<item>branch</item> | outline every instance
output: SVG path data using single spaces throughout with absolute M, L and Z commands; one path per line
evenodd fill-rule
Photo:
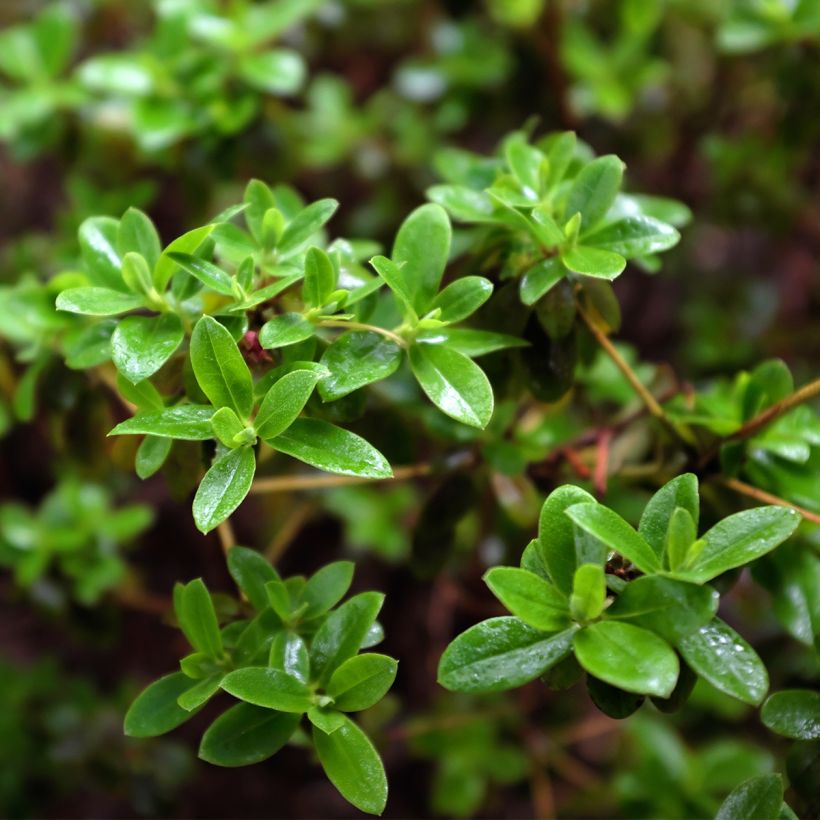
M 368 324 L 354 321 L 336 320 L 325 320 L 320 322 L 320 327 L 330 327 L 351 329 L 368 331 L 383 335 L 399 346 L 403 348 L 407 346 L 405 339 L 393 332 L 375 325 Z
M 820 378 L 801 388 L 785 398 L 775 403 L 748 421 L 738 430 L 727 437 L 726 441 L 737 441 L 744 440 L 755 435 L 758 431 L 778 418 L 796 407 L 820 395 Z
M 820 515 L 814 513 L 806 509 L 791 503 L 784 499 L 759 489 L 753 486 L 733 478 L 722 478 L 718 481 L 728 488 L 748 497 L 767 504 L 771 504 L 791 509 L 795 511 L 805 519 L 815 524 L 820 525 Z
M 217 532 L 223 552 L 226 557 L 229 551 L 237 542 L 232 526 L 228 518 L 217 526 Z

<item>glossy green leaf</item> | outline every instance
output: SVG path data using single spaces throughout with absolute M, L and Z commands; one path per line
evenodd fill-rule
M 304 713 L 313 705 L 313 696 L 308 686 L 296 678 L 280 670 L 264 667 L 245 667 L 231 672 L 222 680 L 221 687 L 230 694 L 244 702 L 281 712 Z
M 345 799 L 364 812 L 380 815 L 386 804 L 388 789 L 387 781 L 382 762 L 372 743 L 357 725 L 345 717 L 344 724 L 329 735 L 315 727 L 313 733 L 313 744 L 320 762 L 327 776 Z
M 118 221 L 109 217 L 100 216 L 87 219 L 79 226 L 78 237 L 83 262 L 92 284 L 106 288 L 123 289 L 121 274 L 121 259 L 117 247 Z
M 815 740 L 820 738 L 820 693 L 813 690 L 794 689 L 777 692 L 770 696 L 763 705 L 761 712 L 761 720 L 771 730 L 786 737 L 801 740 Z
M 199 386 L 211 402 L 217 407 L 231 407 L 241 419 L 247 419 L 253 406 L 253 386 L 250 372 L 240 352 L 229 331 L 210 316 L 204 315 L 197 323 L 192 334 L 190 345 L 191 362 Z
M 264 439 L 272 439 L 287 430 L 302 411 L 318 381 L 322 378 L 321 372 L 299 369 L 286 374 L 273 384 L 264 397 L 254 421 L 254 426 L 258 435 Z
M 730 569 L 745 565 L 771 551 L 788 538 L 800 524 L 801 518 L 795 510 L 772 505 L 742 511 L 723 519 L 702 536 L 702 547 L 694 559 L 685 563 L 679 576 L 701 584 Z
M 278 573 L 262 555 L 254 550 L 239 546 L 234 546 L 228 551 L 227 561 L 230 574 L 239 587 L 257 611 L 264 610 L 268 605 L 268 600 L 265 591 L 265 584 L 269 581 L 279 580 Z
M 161 251 L 161 245 L 159 237 L 151 219 L 144 212 L 132 207 L 127 210 L 119 222 L 117 237 L 117 250 L 122 257 L 131 252 L 139 254 L 147 262 L 149 269 L 153 269 L 159 259 Z
M 281 630 L 274 637 L 271 643 L 268 664 L 271 668 L 278 669 L 292 676 L 303 683 L 308 683 L 310 676 L 310 662 L 307 646 L 303 638 L 290 630 Z M 275 584 L 279 582 L 269 582 L 269 589 L 271 583 Z
M 580 665 L 591 674 L 615 687 L 634 693 L 668 697 L 674 689 L 679 674 L 679 662 L 676 654 L 666 642 L 653 633 L 630 624 L 613 621 L 602 621 L 590 625 L 577 632 L 574 638 L 575 655 Z
M 214 408 L 207 405 L 183 404 L 161 410 L 140 413 L 114 427 L 107 435 L 144 434 L 186 440 L 205 440 L 213 438 L 211 419 L 214 413 Z
M 262 347 L 269 349 L 289 346 L 306 340 L 313 336 L 315 329 L 314 325 L 299 313 L 291 312 L 276 316 L 262 326 L 259 335 L 259 341 Z
M 400 267 L 410 302 L 417 314 L 421 315 L 429 310 L 432 302 L 438 291 L 442 276 L 448 260 L 451 240 L 451 229 L 449 219 L 443 208 L 435 204 L 425 204 L 414 210 L 403 222 L 396 236 L 391 259 Z
M 545 501 L 540 512 L 538 530 L 538 547 L 542 562 L 547 569 L 554 584 L 568 597 L 572 592 L 574 575 L 577 564 L 575 542 L 574 525 L 565 512 L 569 507 L 587 502 L 595 503 L 595 498 L 583 489 L 570 485 L 564 485 L 555 489 Z
M 143 296 L 102 287 L 76 287 L 61 291 L 56 300 L 56 306 L 58 310 L 74 313 L 93 316 L 111 316 L 121 314 L 143 307 Z
M 671 644 L 675 645 L 683 637 L 694 632 L 711 621 L 717 610 L 719 594 L 713 588 L 656 576 L 644 576 L 631 581 L 607 610 L 606 617 L 627 622 L 655 632 Z
M 665 251 L 677 244 L 680 238 L 678 231 L 670 225 L 648 216 L 631 216 L 606 225 L 591 233 L 582 232 L 584 245 L 606 250 L 628 258 Z
M 579 274 L 610 280 L 614 279 L 625 269 L 626 261 L 623 256 L 606 250 L 578 245 L 561 253 L 561 261 L 569 270 Z
M 123 281 L 129 289 L 134 293 L 147 296 L 152 295 L 153 283 L 150 269 L 147 262 L 144 257 L 137 253 L 130 252 L 125 254 L 123 259 L 121 272 Z
M 405 266 L 401 266 L 384 256 L 374 256 L 370 261 L 370 263 L 398 299 L 404 310 L 410 314 L 411 318 L 417 319 L 417 312 L 414 306 L 413 292 Z
M 366 331 L 349 331 L 340 335 L 323 353 L 320 362 L 330 373 L 319 381 L 318 389 L 323 401 L 332 401 L 340 398 L 363 386 L 388 377 L 396 371 L 401 363 L 402 353 L 401 348 L 394 342 L 377 333 Z
M 394 682 L 399 664 L 396 660 L 385 655 L 373 653 L 365 653 L 348 659 L 337 668 L 332 675 L 326 688 L 327 694 L 334 699 L 334 707 L 341 711 L 348 712 L 359 711 L 369 708 L 382 699 Z
M 373 478 L 389 478 L 393 472 L 383 455 L 365 440 L 351 432 L 319 420 L 300 418 L 294 421 L 284 433 L 267 441 L 272 447 L 290 456 L 327 472 Z
M 566 217 L 570 217 L 580 211 L 584 230 L 589 231 L 602 220 L 614 202 L 622 182 L 624 163 L 615 155 L 607 155 L 595 159 L 583 167 L 574 180 L 568 194 L 565 209 Z
M 447 690 L 469 692 L 494 692 L 515 688 L 534 679 L 566 657 L 571 650 L 574 627 L 555 634 L 546 633 L 529 626 L 516 617 L 497 617 L 478 623 L 457 637 L 445 650 L 440 660 L 438 670 L 438 682 Z
M 316 617 L 328 611 L 340 601 L 348 591 L 352 582 L 355 566 L 352 561 L 338 561 L 326 565 L 320 569 L 309 578 L 303 590 L 301 600 L 307 606 L 303 617 L 308 618 Z
M 153 280 L 155 288 L 161 293 L 165 291 L 166 287 L 180 267 L 172 258 L 172 254 L 179 253 L 189 256 L 195 253 L 203 244 L 213 231 L 215 226 L 211 224 L 200 227 L 187 232 L 174 240 L 163 250 L 153 270 Z
M 327 303 L 330 296 L 336 288 L 336 270 L 331 259 L 326 252 L 316 247 L 310 247 L 305 258 L 305 269 L 303 289 L 303 297 L 306 307 L 311 308 L 321 307 Z
M 461 321 L 471 315 L 489 299 L 493 291 L 493 284 L 482 276 L 465 276 L 454 281 L 444 288 L 433 300 L 430 307 L 441 311 L 439 317 L 440 321 L 450 323 Z
M 696 540 L 696 526 L 690 513 L 682 507 L 676 507 L 669 520 L 664 546 L 665 563 L 669 566 L 670 570 L 674 571 L 683 564 L 689 552 Z
M 491 222 L 495 208 L 491 199 L 482 191 L 478 191 L 462 185 L 435 185 L 427 189 L 426 195 L 429 200 L 445 208 L 456 220 L 466 222 Z
M 587 563 L 579 565 L 574 574 L 572 594 L 569 602 L 573 620 L 581 622 L 591 621 L 599 617 L 604 608 L 606 589 L 603 567 L 598 564 Z
M 131 705 L 126 713 L 124 723 L 124 731 L 127 736 L 144 738 L 165 734 L 183 723 L 193 716 L 194 712 L 186 710 L 179 706 L 176 699 L 197 684 L 181 672 L 176 672 L 163 677 L 154 682 L 144 689 Z
M 491 386 L 484 372 L 467 357 L 444 345 L 423 343 L 413 345 L 409 350 L 411 367 L 416 378 L 428 398 L 447 415 L 465 424 L 482 429 L 488 424 L 493 412 L 493 395 Z
M 232 279 L 226 272 L 211 262 L 199 257 L 179 252 L 171 252 L 167 256 L 174 262 L 209 288 L 217 293 L 228 296 L 233 296 Z
M 315 234 L 319 231 L 335 212 L 339 203 L 334 199 L 327 198 L 312 203 L 303 209 L 288 223 L 280 240 L 277 245 L 278 253 L 285 256 L 295 253 Z
M 565 514 L 582 529 L 599 540 L 631 562 L 644 573 L 654 573 L 661 569 L 660 560 L 646 541 L 622 518 L 613 511 L 603 505 L 596 503 L 585 503 L 569 507 Z
M 722 692 L 749 704 L 758 705 L 766 695 L 769 685 L 768 674 L 761 660 L 749 644 L 730 627 L 719 619 L 715 618 L 697 631 L 680 639 L 678 646 L 683 657 L 694 671 Z
M 227 518 L 241 503 L 250 489 L 256 466 L 254 451 L 246 445 L 227 453 L 217 459 L 206 473 L 197 490 L 193 503 L 193 512 L 195 524 L 200 531 L 206 534 Z
M 175 597 L 174 602 L 179 625 L 192 647 L 197 651 L 211 658 L 219 658 L 223 651 L 221 638 L 212 598 L 201 578 L 184 585 Z
M 382 607 L 384 595 L 374 592 L 365 592 L 354 596 L 329 615 L 317 632 L 312 642 L 310 653 L 311 672 L 315 680 L 322 685 L 326 684 L 335 670 L 345 661 L 357 653 L 364 639 Z
M 285 745 L 296 729 L 300 720 L 300 714 L 276 711 L 246 703 L 238 703 L 219 716 L 203 734 L 198 753 L 200 758 L 211 764 L 228 767 L 246 766 L 268 759 Z
M 714 820 L 777 820 L 780 815 L 784 791 L 782 777 L 778 774 L 763 774 L 752 778 L 735 788 L 728 796 L 717 812 Z
M 147 435 L 138 447 L 135 457 L 135 471 L 140 478 L 144 480 L 155 474 L 164 464 L 171 450 L 172 442 L 169 438 Z
M 156 317 L 130 316 L 120 321 L 111 338 L 112 359 L 119 372 L 133 383 L 139 382 L 149 377 L 159 370 L 175 352 L 184 339 L 184 332 L 178 315 L 168 313 Z
M 511 613 L 533 628 L 545 631 L 558 631 L 566 628 L 570 625 L 568 603 L 565 595 L 554 586 L 536 575 L 526 570 L 512 567 L 494 567 L 484 574 L 484 581 L 498 599 Z
M 558 258 L 550 257 L 535 264 L 526 271 L 520 281 L 520 296 L 523 303 L 529 306 L 535 304 L 540 298 L 546 294 L 560 281 L 567 275 L 567 269 Z
M 693 473 L 688 473 L 679 476 L 668 482 L 652 496 L 645 508 L 640 520 L 638 531 L 659 558 L 663 555 L 665 542 L 670 519 L 676 507 L 680 507 L 688 511 L 696 527 L 699 520 L 699 508 L 698 479 Z
M 211 423 L 215 438 L 225 446 L 232 449 L 245 442 L 237 441 L 237 437 L 241 439 L 245 427 L 230 407 L 222 407 L 214 413 Z
M 195 685 L 179 696 L 178 701 L 178 705 L 189 712 L 200 708 L 212 698 L 214 694 L 219 691 L 221 681 L 225 674 L 221 672 L 197 681 Z
M 331 734 L 343 726 L 345 722 L 345 717 L 343 713 L 333 708 L 313 706 L 306 714 L 310 722 L 318 729 L 327 734 Z
M 418 343 L 443 345 L 464 355 L 473 358 L 509 348 L 525 347 L 529 344 L 526 340 L 507 334 L 473 329 L 445 327 L 423 331 L 417 335 Z

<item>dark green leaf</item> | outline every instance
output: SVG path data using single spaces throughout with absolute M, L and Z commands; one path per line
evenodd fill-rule
M 283 347 L 299 343 L 313 336 L 315 329 L 314 325 L 299 313 L 289 312 L 275 317 L 263 325 L 259 334 L 259 341 L 262 347 L 269 349 Z
M 615 155 L 606 155 L 598 158 L 586 165 L 575 178 L 569 191 L 565 209 L 566 217 L 572 217 L 576 212 L 581 212 L 583 229 L 588 232 L 602 220 L 614 202 L 622 182 L 624 163 Z
M 471 315 L 483 304 L 489 299 L 493 291 L 493 284 L 482 276 L 465 276 L 454 281 L 442 290 L 433 300 L 431 304 L 431 309 L 439 309 L 441 312 L 439 316 L 440 321 L 451 323 L 460 321 Z
M 133 383 L 141 382 L 159 370 L 178 348 L 185 336 L 180 319 L 174 314 L 168 313 L 156 317 L 130 316 L 121 320 L 111 338 L 112 359 L 119 372 Z
M 178 705 L 177 698 L 197 684 L 180 671 L 163 677 L 149 685 L 132 703 L 125 716 L 124 731 L 126 735 L 134 737 L 154 737 L 170 731 L 188 720 L 195 713 L 187 711 Z
M 763 774 L 755 777 L 743 783 L 732 791 L 718 810 L 715 820 L 775 820 L 780 816 L 781 806 L 783 802 L 783 783 L 780 774 Z
M 321 372 L 300 369 L 292 371 L 275 382 L 265 395 L 254 421 L 254 426 L 258 435 L 264 439 L 272 439 L 287 430 L 302 411 L 321 376 Z
M 332 401 L 340 398 L 367 384 L 386 378 L 393 374 L 400 365 L 402 353 L 400 347 L 392 341 L 379 334 L 367 331 L 349 331 L 340 335 L 324 352 L 320 361 L 330 373 L 319 381 L 318 389 L 323 401 Z
M 331 217 L 338 207 L 338 201 L 329 198 L 316 201 L 299 212 L 287 226 L 277 246 L 277 252 L 285 257 L 298 251 Z
M 397 673 L 398 663 L 395 659 L 377 653 L 367 653 L 349 658 L 335 670 L 327 685 L 327 694 L 334 698 L 334 708 L 345 712 L 360 711 L 370 707 L 382 699 L 392 685 Z
M 652 548 L 658 558 L 662 558 L 670 519 L 676 507 L 680 507 L 688 511 L 697 529 L 699 518 L 698 478 L 693 474 L 688 473 L 679 476 L 666 483 L 661 489 L 656 492 L 647 504 L 641 517 L 638 530 L 640 534 Z
M 265 591 L 265 584 L 269 581 L 279 580 L 278 573 L 262 555 L 254 550 L 234 545 L 230 550 L 227 557 L 228 568 L 233 579 L 257 611 L 262 611 L 269 605 Z
M 534 304 L 547 293 L 562 279 L 567 275 L 567 268 L 555 256 L 540 261 L 526 271 L 520 281 L 520 297 L 522 302 L 529 306 Z
M 211 597 L 201 578 L 190 582 L 180 589 L 174 600 L 176 612 L 180 627 L 191 645 L 195 650 L 211 658 L 219 658 L 223 651 L 221 638 L 215 611 Z
M 304 588 L 301 600 L 307 606 L 303 618 L 314 618 L 328 611 L 342 599 L 351 585 L 355 567 L 352 561 L 337 561 L 323 567 L 310 577 Z
M 817 691 L 796 689 L 777 692 L 770 696 L 763 705 L 761 712 L 761 719 L 768 728 L 779 734 L 790 738 L 802 740 L 814 740 L 820 738 L 820 695 Z
M 156 473 L 165 462 L 171 450 L 172 442 L 169 438 L 147 435 L 138 447 L 135 459 L 135 470 L 140 479 L 146 479 Z
M 426 344 L 443 345 L 468 357 L 477 357 L 504 349 L 519 347 L 526 347 L 529 343 L 525 340 L 507 334 L 480 330 L 444 327 L 424 331 L 418 334 L 417 341 Z
M 172 252 L 167 256 L 185 271 L 192 275 L 207 287 L 216 292 L 228 296 L 233 296 L 232 279 L 225 271 L 207 260 L 186 253 Z
M 95 316 L 110 316 L 128 312 L 144 306 L 142 296 L 102 287 L 75 287 L 62 291 L 58 296 L 56 302 L 57 309 L 73 313 Z

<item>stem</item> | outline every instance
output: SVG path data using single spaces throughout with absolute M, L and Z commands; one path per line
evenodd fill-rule
M 373 325 L 354 321 L 336 320 L 328 319 L 320 322 L 318 326 L 325 327 L 333 327 L 362 330 L 378 333 L 389 339 L 402 348 L 406 347 L 406 341 L 400 336 L 392 331 Z
M 796 407 L 820 395 L 820 379 L 816 379 L 783 399 L 775 403 L 748 421 L 738 430 L 727 437 L 728 441 L 744 440 L 752 436 L 762 428 Z
M 279 476 L 255 479 L 249 492 L 256 494 L 353 485 L 369 483 L 376 481 L 391 480 L 363 477 L 326 474 L 317 474 L 313 475 Z M 433 465 L 428 463 L 423 463 L 415 465 L 394 468 L 392 480 L 403 480 L 429 475 L 433 472 Z
M 813 523 L 820 525 L 820 515 L 814 513 L 789 502 L 788 501 L 733 478 L 720 478 L 720 483 L 736 492 L 758 501 L 769 504 L 780 506 L 794 510 L 804 518 Z
M 314 504 L 309 501 L 304 501 L 293 509 L 290 514 L 279 529 L 271 542 L 264 552 L 265 558 L 275 566 L 309 518 L 314 509 Z
M 217 531 L 223 552 L 227 556 L 229 551 L 236 543 L 236 538 L 231 524 L 228 518 L 217 526 Z

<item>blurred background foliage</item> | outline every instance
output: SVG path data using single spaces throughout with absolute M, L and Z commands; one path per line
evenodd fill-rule
M 160 625 L 173 581 L 202 573 L 212 588 L 230 589 L 217 542 L 196 534 L 184 500 L 197 467 L 184 447 L 176 448 L 164 475 L 139 484 L 131 474 L 135 444 L 104 437 L 122 413 L 100 370 L 96 385 L 74 370 L 97 363 L 105 336 L 94 337 L 79 317 L 55 312 L 54 297 L 80 263 L 75 231 L 84 218 L 137 206 L 150 212 L 164 238 L 177 236 L 239 199 L 248 177 L 290 183 L 310 199 L 332 195 L 343 203 L 334 225 L 344 235 L 389 240 L 403 217 L 465 149 L 489 154 L 507 131 L 575 129 L 598 152 L 622 156 L 632 188 L 685 201 L 694 217 L 658 276 L 634 270 L 616 282 L 624 353 L 644 381 L 671 396 L 684 374 L 700 392 L 697 406 L 678 398 L 670 409 L 714 432 L 723 420 L 743 418 L 738 401 L 759 361 L 781 357 L 801 384 L 820 360 L 820 196 L 820 4 L 815 0 L 234 0 L 68 1 L 7 0 L 0 7 L 0 561 L 0 755 L 0 812 L 7 816 L 347 816 L 352 810 L 286 750 L 272 762 L 237 772 L 208 768 L 178 739 L 135 745 L 120 735 L 122 707 L 146 679 L 167 669 L 178 650 Z M 361 585 L 386 590 L 393 604 L 385 613 L 391 653 L 405 659 L 394 696 L 365 715 L 392 772 L 389 816 L 532 816 L 533 809 L 566 817 L 710 817 L 737 782 L 773 770 L 789 772 L 790 803 L 801 816 L 816 816 L 817 749 L 767 733 L 756 713 L 700 683 L 685 714 L 662 720 L 650 704 L 624 724 L 598 715 L 578 692 L 473 699 L 447 694 L 433 684 L 438 656 L 455 631 L 496 611 L 479 582 L 486 565 L 512 559 L 529 538 L 544 494 L 562 480 L 593 483 L 584 431 L 629 416 L 638 405 L 607 358 L 589 354 L 571 396 L 521 421 L 512 437 L 489 436 L 481 456 L 491 469 L 485 482 L 470 467 L 410 483 L 266 496 L 246 505 L 236 517 L 237 535 L 292 571 L 307 571 L 347 553 L 360 561 Z M 818 675 L 813 643 L 819 539 L 808 537 L 761 561 L 733 590 L 724 619 L 743 618 L 747 636 L 773 671 L 772 689 L 808 685 Z M 751 444 L 741 474 L 817 512 L 820 504 L 809 477 L 820 447 L 814 416 L 787 418 Z M 369 401 L 368 436 L 396 463 L 423 461 L 429 440 L 483 444 L 404 395 L 401 380 L 377 387 Z M 606 502 L 632 518 L 649 496 L 635 472 L 649 445 L 639 426 L 610 451 Z M 379 412 L 378 390 L 390 390 L 413 411 L 398 418 Z M 500 401 L 492 426 L 503 432 L 519 410 Z M 336 403 L 346 422 L 362 414 L 361 398 Z M 712 509 L 732 507 L 713 487 Z

